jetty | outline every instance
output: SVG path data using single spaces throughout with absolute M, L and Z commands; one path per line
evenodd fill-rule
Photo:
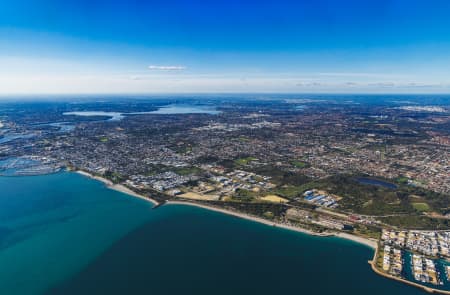
M 167 203 L 167 200 L 163 201 L 161 201 L 156 203 L 152 208 L 152 210 L 156 209 L 162 206 Z
M 450 295 L 450 291 L 443 290 L 430 287 L 422 285 L 421 284 L 410 281 L 403 278 L 394 276 L 384 272 L 377 268 L 376 264 L 377 256 L 378 258 L 378 253 L 379 245 L 375 250 L 375 252 L 372 260 L 367 261 L 371 266 L 372 270 L 379 275 L 391 279 L 404 283 L 408 285 L 416 287 L 425 291 L 429 293 L 435 294 L 439 294 Z

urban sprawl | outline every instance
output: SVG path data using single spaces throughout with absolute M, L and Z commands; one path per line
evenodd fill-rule
M 26 175 L 51 172 L 61 169 L 80 170 L 121 185 L 162 205 L 167 202 L 187 202 L 245 214 L 280 225 L 302 229 L 320 235 L 346 234 L 364 239 L 379 246 L 374 266 L 382 273 L 438 288 L 449 283 L 450 207 L 450 106 L 405 106 L 396 102 L 368 105 L 347 100 L 289 98 L 253 99 L 221 98 L 208 99 L 186 98 L 181 105 L 177 99 L 117 100 L 95 103 L 86 100 L 76 104 L 57 102 L 26 103 L 19 105 L 4 102 L 0 107 L 0 174 Z M 186 104 L 206 111 L 193 113 L 152 113 L 168 105 L 182 108 Z

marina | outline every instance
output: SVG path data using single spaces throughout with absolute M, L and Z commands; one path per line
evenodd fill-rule
M 2 136 L 4 137 L 0 137 L 0 144 L 4 144 L 20 139 L 29 139 L 34 137 L 36 135 L 34 134 L 6 134 Z
M 0 198 L 0 217 L 3 221 L 3 226 L 11 231 L 0 243 L 0 286 L 5 294 L 123 294 L 124 289 L 131 293 L 178 294 L 182 292 L 191 292 L 195 294 L 245 294 L 244 290 L 270 295 L 279 291 L 282 280 L 284 292 L 294 292 L 301 283 L 305 291 L 323 295 L 338 292 L 353 295 L 364 293 L 370 295 L 381 294 L 397 294 L 420 295 L 422 291 L 378 277 L 364 264 L 374 251 L 369 247 L 339 238 L 312 236 L 254 222 L 191 206 L 170 204 L 151 211 L 152 204 L 109 189 L 102 183 L 82 176 L 76 173 L 61 172 L 54 174 L 30 177 L 0 178 L 0 186 L 9 198 Z M 175 276 L 179 278 L 177 284 L 167 283 Z M 226 284 L 232 274 L 235 278 L 233 284 Z M 345 264 L 348 268 L 344 273 L 340 271 L 340 266 Z M 202 284 L 189 284 L 201 277 Z M 320 282 L 323 277 L 328 277 L 328 285 Z M 317 267 L 332 261 L 328 268 Z M 54 262 L 48 265 L 49 254 Z M 88 238 L 90 243 L 78 243 Z M 271 276 L 271 280 L 265 281 L 264 276 Z M 199 239 L 191 239 L 193 232 Z M 254 249 L 250 256 L 246 249 Z M 265 284 L 252 284 L 264 280 Z M 217 290 L 217 284 L 224 286 Z M 23 206 L 28 203 L 34 206 Z
M 450 295 L 450 1 L 398 0 L 376 1 L 347 0 L 225 1 L 178 0 L 174 1 L 79 0 L 75 1 L 34 0 L 29 1 L 5 0 L 0 3 L 0 85 L 0 295 L 146 295 L 417 295 L 427 293 Z
M 381 239 L 381 247 L 377 252 L 376 256 L 375 271 L 382 275 L 386 275 L 393 279 L 396 279 L 423 289 L 430 292 L 435 292 L 443 294 L 450 294 L 450 282 L 448 274 L 448 264 L 445 258 L 448 257 L 448 242 L 449 232 L 445 231 L 438 232 L 416 231 L 394 231 L 384 230 Z
M 40 175 L 54 173 L 59 172 L 62 168 L 60 163 L 51 159 L 39 157 L 28 156 L 26 157 L 13 157 L 0 160 L 0 176 L 25 176 Z
M 414 279 L 423 283 L 428 283 L 433 285 L 437 285 L 442 284 L 440 280 L 439 275 L 436 270 L 436 266 L 433 260 L 425 258 L 424 256 L 413 254 L 412 257 L 412 268 Z

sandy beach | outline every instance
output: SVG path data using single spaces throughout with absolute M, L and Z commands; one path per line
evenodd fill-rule
M 377 243 L 376 241 L 344 233 L 318 233 L 301 228 L 272 222 L 258 217 L 252 216 L 242 213 L 227 210 L 205 205 L 201 204 L 192 203 L 179 201 L 169 201 L 165 204 L 176 204 L 183 205 L 194 206 L 221 213 L 261 223 L 270 226 L 282 228 L 315 236 L 327 237 L 331 237 L 333 236 L 353 241 L 358 243 L 363 244 L 373 249 L 377 249 Z
M 113 186 L 113 183 L 111 181 L 101 177 L 95 176 L 87 172 L 79 170 L 77 170 L 76 173 L 80 174 L 89 178 L 97 180 L 107 185 L 108 186 Z
M 351 240 L 358 243 L 363 244 L 374 249 L 374 250 L 377 249 L 378 245 L 378 241 L 371 239 L 369 239 L 346 233 L 340 232 L 338 232 L 334 234 L 337 238 L 338 237 L 346 239 Z
M 325 237 L 336 237 L 352 241 L 369 247 L 375 250 L 374 259 L 375 259 L 378 248 L 378 241 L 371 239 L 361 237 L 347 233 L 341 232 L 318 233 L 298 227 L 272 222 L 268 220 L 238 212 L 201 204 L 183 201 L 167 201 L 164 205 L 180 205 L 197 207 L 236 217 L 245 219 L 260 223 L 268 226 L 281 228 L 306 234 L 314 236 Z M 156 205 L 159 204 L 157 201 L 134 192 L 130 189 L 120 184 L 114 184 L 110 181 L 104 178 L 90 174 L 84 171 L 75 171 L 78 173 L 85 176 L 102 182 L 109 188 L 126 194 L 135 197 L 151 202 Z M 403 279 L 384 273 L 377 269 L 373 260 L 369 262 L 374 272 L 382 276 L 420 288 L 425 291 L 431 293 L 438 293 L 448 295 L 450 295 L 450 292 L 442 290 L 431 288 Z
M 341 232 L 323 233 L 318 233 L 298 227 L 277 223 L 261 218 L 234 211 L 227 210 L 201 204 L 179 201 L 169 201 L 165 204 L 176 204 L 181 205 L 194 206 L 228 215 L 261 223 L 269 226 L 282 228 L 315 236 L 328 237 L 333 236 L 353 241 L 367 246 L 373 249 L 377 249 L 377 241 Z M 156 205 L 159 204 L 157 201 L 134 192 L 130 189 L 120 184 L 113 184 L 111 181 L 101 177 L 93 175 L 87 172 L 78 170 L 76 172 L 87 177 L 103 182 L 108 188 L 151 202 Z
M 330 236 L 327 234 L 321 234 L 299 228 L 281 224 L 275 223 L 258 217 L 252 216 L 242 213 L 223 209 L 205 205 L 201 204 L 185 202 L 181 201 L 167 201 L 166 205 L 180 205 L 193 206 L 225 214 L 257 222 L 270 226 L 278 227 L 296 231 L 312 235 L 321 236 Z
M 368 261 L 373 271 L 377 274 L 381 276 L 401 282 L 411 286 L 413 286 L 423 290 L 429 293 L 438 294 L 450 295 L 450 291 L 443 290 L 437 289 L 430 287 L 425 286 L 418 283 L 401 278 L 391 275 L 380 270 L 376 267 L 376 260 L 378 253 L 378 248 L 377 248 L 374 254 L 374 256 L 372 260 Z
M 78 173 L 82 175 L 99 181 L 103 183 L 109 188 L 126 194 L 135 197 L 148 201 L 154 204 L 155 205 L 159 204 L 157 201 L 150 198 L 136 193 L 130 189 L 120 184 L 113 184 L 110 180 L 97 176 L 95 176 L 87 172 L 79 170 L 75 172 Z
M 117 191 L 133 196 L 144 200 L 149 201 L 155 205 L 159 204 L 157 201 L 150 198 L 136 193 L 130 189 L 122 185 L 118 184 L 114 184 L 114 185 L 108 187 L 110 188 Z

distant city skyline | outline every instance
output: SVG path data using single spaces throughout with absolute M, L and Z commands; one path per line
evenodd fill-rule
M 0 5 L 0 94 L 66 94 L 127 93 L 134 94 L 169 93 L 252 92 L 265 93 L 450 93 L 450 2 L 441 0 L 432 1 L 406 0 L 355 1 L 320 0 L 316 1 L 216 1 L 208 3 L 199 0 L 189 1 L 108 1 L 4 0 Z

